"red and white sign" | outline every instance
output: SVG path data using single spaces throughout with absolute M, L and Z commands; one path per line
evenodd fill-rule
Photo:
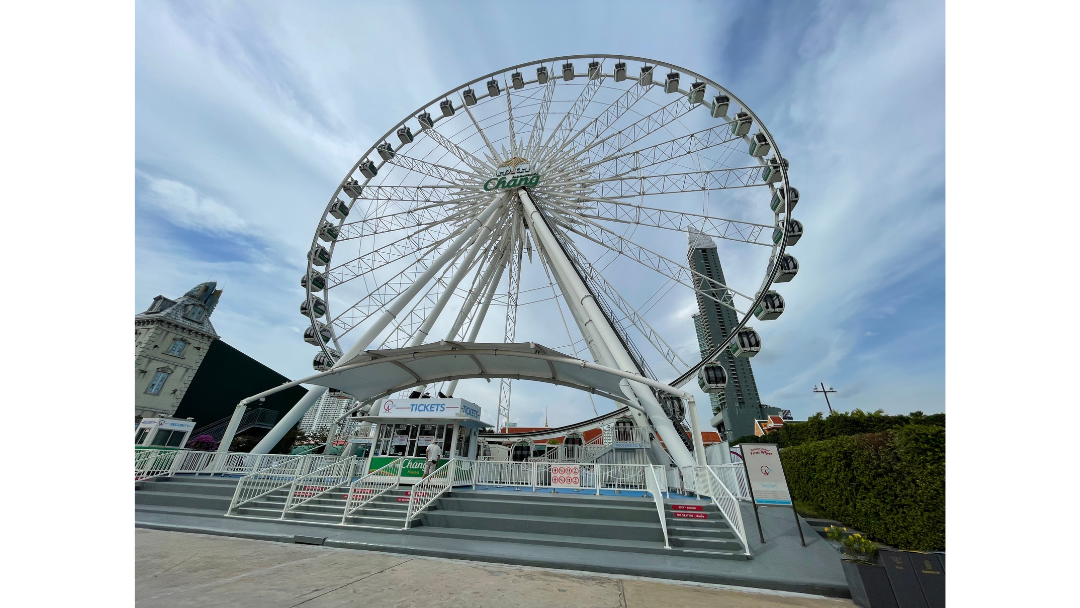
M 704 511 L 704 507 L 700 505 L 694 505 L 673 504 L 671 507 L 673 511 Z
M 708 514 L 701 512 L 672 512 L 673 517 L 678 518 L 703 519 L 708 519 Z
M 556 488 L 580 488 L 580 465 L 552 465 L 550 470 L 551 476 L 551 487 Z
M 365 495 L 372 494 L 375 490 L 372 488 L 353 488 L 353 498 L 360 498 Z M 349 495 L 347 493 L 342 495 L 342 498 L 348 499 Z

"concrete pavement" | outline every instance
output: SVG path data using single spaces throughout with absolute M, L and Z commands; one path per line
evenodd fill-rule
M 715 606 L 723 608 L 838 607 L 854 606 L 851 600 L 689 583 L 674 583 L 640 578 L 603 575 L 355 550 L 270 542 L 227 537 L 141 529 L 135 529 L 136 607 L 197 607 L 320 608 L 355 606 L 384 608 L 414 606 L 524 607 L 545 606 L 652 608 L 663 606 Z

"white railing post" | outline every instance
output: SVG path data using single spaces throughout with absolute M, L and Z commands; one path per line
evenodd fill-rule
M 173 460 L 168 472 L 168 477 L 172 477 L 179 466 L 183 461 L 188 451 L 183 450 L 179 450 L 174 453 Z

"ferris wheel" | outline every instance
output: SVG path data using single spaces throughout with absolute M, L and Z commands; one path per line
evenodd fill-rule
M 785 306 L 772 284 L 792 280 L 799 263 L 784 250 L 798 242 L 804 228 L 791 214 L 799 199 L 775 140 L 757 115 L 730 91 L 704 76 L 664 61 L 613 55 L 573 55 L 526 63 L 489 73 L 439 95 L 398 122 L 363 153 L 332 194 L 317 224 L 301 285 L 307 291 L 300 312 L 311 321 L 303 339 L 320 349 L 313 363 L 320 372 L 363 350 L 404 347 L 442 340 L 474 342 L 485 324 L 506 342 L 535 341 L 679 387 L 696 378 L 704 390 L 727 381 L 718 355 L 754 356 L 763 346 L 752 324 L 777 318 Z M 681 290 L 736 312 L 738 323 L 707 352 L 688 358 L 685 336 L 675 336 L 658 316 Z M 723 248 L 726 281 L 701 273 L 686 261 L 686 241 L 708 237 Z M 517 320 L 532 307 L 545 307 L 542 335 L 520 335 Z M 501 380 L 497 427 L 508 421 L 512 384 Z M 669 418 L 678 419 L 677 405 L 662 404 L 642 386 L 634 389 L 637 400 L 661 407 Z M 417 390 L 453 396 L 457 381 Z M 689 317 L 681 331 L 693 336 Z

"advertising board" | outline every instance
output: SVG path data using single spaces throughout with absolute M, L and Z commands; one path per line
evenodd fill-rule
M 742 447 L 747 473 L 755 503 L 762 505 L 793 505 L 779 455 L 777 446 L 770 444 L 744 444 Z

